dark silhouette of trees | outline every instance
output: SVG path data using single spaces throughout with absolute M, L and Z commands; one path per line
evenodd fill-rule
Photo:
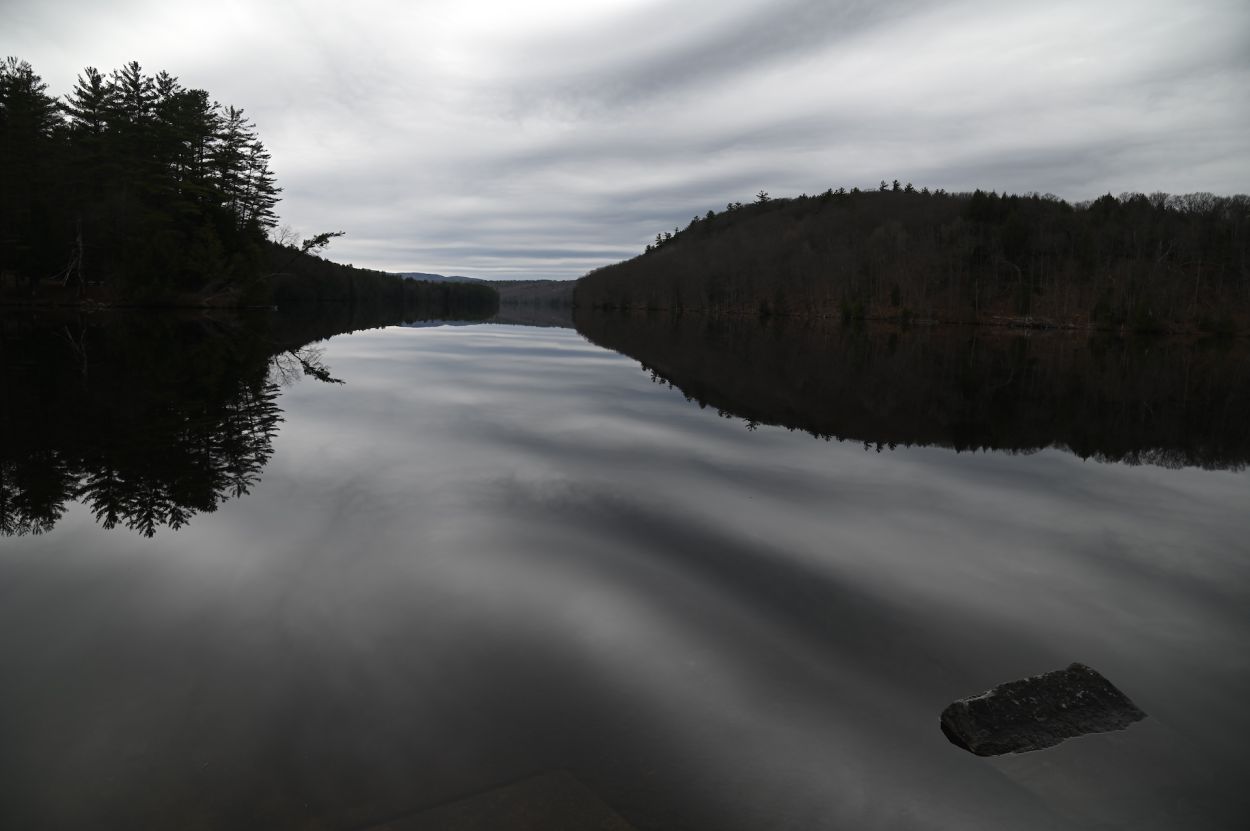
M 62 101 L 55 100 L 28 64 L 11 57 L 0 66 L 0 242 L 0 293 L 21 299 L 65 303 L 87 300 L 149 305 L 251 305 L 301 301 L 434 303 L 428 317 L 461 308 L 476 316 L 492 303 L 489 287 L 417 288 L 398 276 L 343 267 L 312 257 L 343 232 L 318 233 L 297 246 L 272 244 L 267 238 L 277 223 L 275 208 L 281 191 L 270 166 L 271 157 L 243 109 L 214 102 L 205 90 L 184 88 L 169 72 L 147 75 L 136 61 L 106 75 L 88 66 Z
M 39 283 L 54 281 L 81 294 L 88 286 L 105 286 L 109 299 L 168 300 L 194 292 L 226 292 L 242 300 L 258 294 L 266 231 L 276 223 L 274 210 L 280 190 L 269 167 L 270 157 L 242 110 L 212 102 L 204 90 L 186 89 L 166 71 L 150 76 L 134 61 L 107 75 L 87 66 L 63 100 L 54 99 L 28 64 L 11 57 L 0 68 L 0 158 L 4 159 L 5 198 L 0 203 L 0 272 L 31 295 Z
M 54 267 L 55 260 L 39 242 L 57 235 L 55 208 L 64 187 L 58 180 L 58 171 L 64 158 L 56 139 L 59 122 L 56 103 L 46 92 L 47 86 L 28 64 L 9 57 L 0 66 L 0 178 L 3 182 L 0 192 L 0 271 L 28 277 Z
M 266 284 L 272 302 L 281 307 L 313 303 L 343 303 L 361 306 L 365 310 L 377 314 L 389 309 L 410 319 L 482 319 L 496 313 L 501 298 L 494 287 L 485 283 L 417 281 L 394 274 L 335 263 L 314 254 L 342 232 L 329 232 L 304 240 L 300 247 L 268 243 L 265 250 L 270 271 Z
M 1109 194 L 1088 203 L 1070 204 L 1051 195 L 1001 195 L 994 191 L 953 194 L 882 182 L 879 191 L 831 189 L 820 195 L 734 205 L 662 241 L 639 257 L 592 272 L 578 281 L 574 302 L 579 306 L 690 311 L 734 315 L 784 315 L 921 322 L 969 322 L 1054 327 L 1229 333 L 1250 329 L 1250 196 Z

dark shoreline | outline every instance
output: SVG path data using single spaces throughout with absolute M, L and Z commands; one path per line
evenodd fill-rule
M 676 309 L 664 307 L 573 306 L 575 316 L 579 311 L 599 315 L 607 315 L 647 317 L 652 316 L 679 318 L 687 315 L 707 320 L 740 323 L 779 321 L 855 327 L 862 325 L 890 326 L 904 331 L 911 328 L 963 327 L 1021 331 L 1050 332 L 1141 338 L 1159 337 L 1166 338 L 1235 339 L 1250 338 L 1250 328 L 1231 331 L 1214 331 L 1196 326 L 1180 328 L 1171 327 L 1139 328 L 1127 324 L 1113 325 L 1075 321 L 1061 322 L 1050 319 L 1004 315 L 994 315 L 978 319 L 918 317 L 905 315 L 869 315 L 850 317 L 833 313 L 810 313 L 772 312 L 765 314 L 744 310 L 727 311 L 685 307 Z

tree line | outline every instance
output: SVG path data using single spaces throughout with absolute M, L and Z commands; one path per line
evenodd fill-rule
M 730 203 L 725 210 L 694 217 L 685 228 L 662 233 L 636 258 L 591 272 L 576 283 L 575 302 L 580 307 L 664 310 L 759 316 L 783 315 L 908 321 L 1001 323 L 1156 331 L 1244 332 L 1250 325 L 1250 196 L 1126 194 L 1073 204 L 1048 194 L 948 193 L 883 181 L 876 190 L 840 189 L 780 200 L 761 191 L 752 204 Z
M 493 286 L 483 283 L 439 282 L 407 279 L 399 275 L 326 260 L 310 250 L 304 250 L 306 245 L 296 246 L 270 242 L 265 247 L 269 274 L 265 282 L 266 295 L 280 308 L 298 304 L 321 303 L 348 303 L 374 309 L 390 308 L 399 311 L 409 319 L 476 319 L 489 317 L 497 312 L 501 297 Z
M 187 88 L 166 71 L 147 75 L 136 61 L 106 74 L 87 66 L 68 95 L 54 98 L 28 63 L 9 57 L 0 67 L 0 157 L 5 185 L 0 206 L 0 267 L 11 287 L 33 291 L 39 282 L 55 282 L 79 292 L 88 286 L 108 286 L 112 295 L 140 299 L 217 290 L 243 294 L 255 289 L 264 271 L 264 235 L 277 222 L 274 210 L 280 192 L 269 164 L 270 156 L 243 110 L 215 102 L 206 90 Z
M 155 305 L 245 305 L 321 301 L 428 305 L 428 316 L 462 309 L 488 315 L 498 301 L 489 286 L 434 287 L 408 281 L 397 275 L 338 265 L 314 255 L 340 232 L 315 235 L 302 245 L 273 232 L 280 189 L 270 165 L 271 157 L 243 109 L 215 102 L 206 90 L 189 88 L 165 70 L 150 76 L 134 61 L 106 74 L 91 66 L 83 70 L 69 94 L 56 98 L 28 63 L 11 57 L 0 65 L 0 292 L 7 297 L 69 303 L 85 300 Z

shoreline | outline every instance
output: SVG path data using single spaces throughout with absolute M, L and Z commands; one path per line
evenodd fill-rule
M 839 313 L 791 313 L 774 311 L 764 314 L 747 311 L 719 311 L 702 308 L 684 308 L 680 309 L 631 307 L 574 307 L 574 313 L 583 308 L 594 314 L 639 315 L 667 315 L 675 318 L 687 315 L 741 322 L 755 320 L 762 323 L 774 320 L 801 322 L 832 322 L 847 326 L 867 324 L 887 324 L 903 329 L 953 326 L 973 327 L 1022 332 L 1057 332 L 1112 335 L 1122 337 L 1185 337 L 1223 339 L 1244 339 L 1250 337 L 1250 329 L 1241 328 L 1230 331 L 1213 331 L 1196 325 L 1137 328 L 1127 324 L 1111 325 L 1077 321 L 1060 322 L 1050 319 L 1025 316 L 995 315 L 976 319 L 924 317 L 905 315 L 865 315 L 849 317 Z

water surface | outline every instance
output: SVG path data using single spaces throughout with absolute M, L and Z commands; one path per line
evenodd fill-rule
M 1128 465 L 1035 440 L 1027 452 L 957 452 L 940 440 L 866 446 L 852 428 L 840 442 L 733 414 L 732 400 L 703 408 L 625 356 L 594 345 L 570 329 L 481 324 L 371 330 L 324 341 L 314 357 L 333 384 L 271 366 L 267 348 L 240 359 L 247 373 L 215 372 L 216 392 L 187 410 L 224 413 L 244 388 L 262 391 L 279 419 L 245 488 L 215 491 L 177 524 L 107 524 L 77 484 L 50 523 L 0 538 L 0 827 L 357 828 L 546 771 L 566 771 L 638 828 L 1235 828 L 1246 815 L 1250 610 L 1250 478 L 1236 457 Z M 1150 716 L 1122 733 L 1084 737 L 1038 753 L 982 760 L 951 746 L 938 729 L 938 714 L 953 699 L 1078 660 L 1097 668 Z M 120 449 L 66 452 L 6 405 L 6 428 L 24 424 L 43 445 L 8 439 L 2 470 L 33 470 L 39 457 L 77 472 L 119 469 L 146 478 Z M 201 467 L 237 429 L 153 433 Z M 188 474 L 176 470 L 148 495 L 177 505 Z M 125 412 L 97 406 L 83 432 Z M 35 497 L 7 477 L 6 499 Z M 27 411 L 49 401 L 26 395 Z

